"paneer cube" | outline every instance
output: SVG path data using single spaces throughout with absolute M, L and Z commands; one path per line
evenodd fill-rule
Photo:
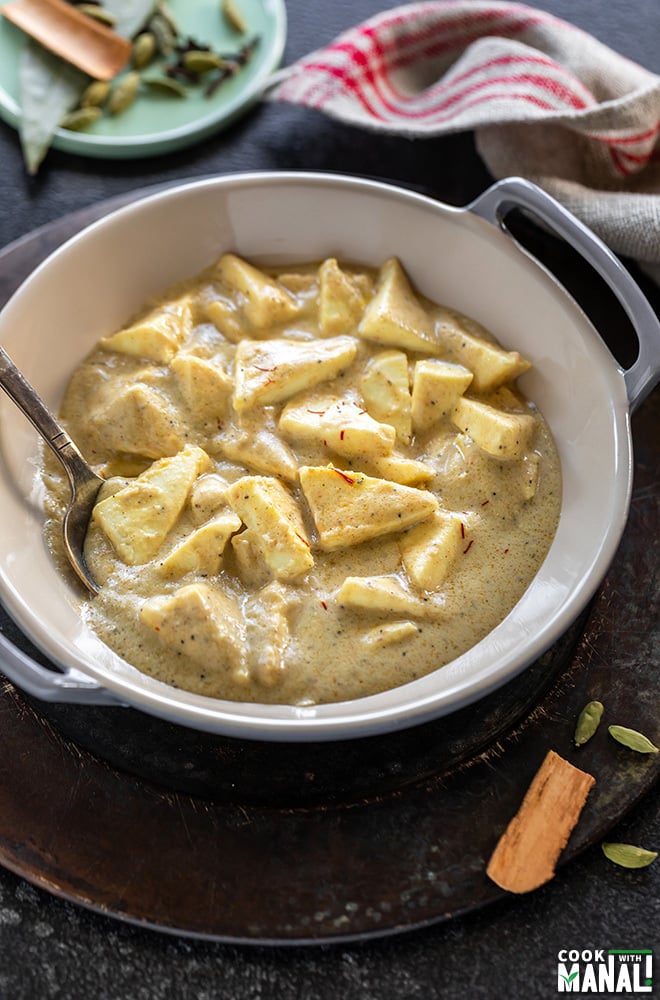
M 242 583 L 251 588 L 263 587 L 271 578 L 271 573 L 262 558 L 257 536 L 254 531 L 247 529 L 233 536 L 230 541 L 231 547 L 235 561 L 237 573 Z
M 414 618 L 427 617 L 435 618 L 443 616 L 443 604 L 441 600 L 418 596 L 411 593 L 396 576 L 390 575 L 367 577 L 347 577 L 336 593 L 335 599 L 340 607 L 377 614 L 403 614 Z
M 283 680 L 286 667 L 285 656 L 290 638 L 289 614 L 293 601 L 290 591 L 277 582 L 272 582 L 263 588 L 247 601 L 245 608 L 248 648 L 247 660 L 250 676 L 266 687 L 272 687 Z
M 312 301 L 316 307 L 317 295 L 317 276 L 315 272 L 311 270 L 309 271 L 283 271 L 277 273 L 277 281 L 288 291 L 297 296 L 300 296 L 311 306 Z
M 353 337 L 338 337 L 320 341 L 305 341 L 282 339 L 274 339 L 259 342 L 244 340 L 238 345 L 235 363 L 235 385 L 233 403 L 237 412 L 243 412 L 251 407 L 280 402 L 298 393 L 335 377 L 352 363 L 357 353 L 358 343 Z
M 447 579 L 458 556 L 466 548 L 465 533 L 465 520 L 461 514 L 438 509 L 426 522 L 410 529 L 399 540 L 399 547 L 404 567 L 413 585 L 424 591 L 437 591 Z
M 497 408 L 518 412 L 523 412 L 528 407 L 523 396 L 508 385 L 503 385 L 495 390 L 486 394 L 481 394 L 480 397 L 484 401 Z
M 435 477 L 436 471 L 433 467 L 424 462 L 396 454 L 376 458 L 371 464 L 377 476 L 403 485 L 416 487 L 427 486 Z
M 451 413 L 458 399 L 465 391 L 473 379 L 472 372 L 463 366 L 434 359 L 417 361 L 414 371 L 412 395 L 412 425 L 416 433 L 424 431 L 441 419 Z
M 327 258 L 319 267 L 319 324 L 321 335 L 326 336 L 353 332 L 361 318 L 366 304 L 366 297 L 351 276 L 340 268 L 335 258 Z
M 360 641 L 372 649 L 380 649 L 411 638 L 420 633 L 420 628 L 415 622 L 404 620 L 385 624 L 381 624 L 363 631 L 360 636 Z
M 227 509 L 219 513 L 191 532 L 174 548 L 158 566 L 159 573 L 166 578 L 177 578 L 191 572 L 204 576 L 213 576 L 220 572 L 225 547 L 231 535 L 240 530 L 242 523 L 239 517 L 232 511 Z
M 104 349 L 163 363 L 170 361 L 190 335 L 193 324 L 193 311 L 189 296 L 185 296 L 165 307 L 159 307 L 137 322 L 100 341 L 101 345 Z
M 221 510 L 227 503 L 227 494 L 228 482 L 219 474 L 211 472 L 198 477 L 191 487 L 190 496 L 190 506 L 193 519 L 196 524 L 202 524 Z
M 240 312 L 235 303 L 223 297 L 213 296 L 207 296 L 204 301 L 204 315 L 230 343 L 238 343 L 245 334 Z
M 328 396 L 316 396 L 289 403 L 282 412 L 279 422 L 279 430 L 295 443 L 310 443 L 325 447 L 343 456 L 366 458 L 387 455 L 393 450 L 396 434 L 393 426 L 373 419 L 354 399 L 338 399 Z
M 238 600 L 202 582 L 181 587 L 172 594 L 150 598 L 140 607 L 139 616 L 141 623 L 154 631 L 161 643 L 188 657 L 210 672 L 229 672 L 234 682 L 243 685 L 249 682 L 249 672 L 245 661 L 246 641 L 245 624 Z
M 466 397 L 460 397 L 451 416 L 454 424 L 488 454 L 499 458 L 512 460 L 521 459 L 530 448 L 535 428 L 534 418 L 528 414 L 511 413 L 500 410 L 478 400 Z
M 252 325 L 257 328 L 271 327 L 285 322 L 298 314 L 299 308 L 295 298 L 278 282 L 250 263 L 233 254 L 225 254 L 220 259 L 216 267 L 217 276 L 229 286 L 238 290 L 240 294 L 243 313 Z
M 95 471 L 103 478 L 107 481 L 117 477 L 127 479 L 133 479 L 148 468 L 151 463 L 149 458 L 141 456 L 132 456 L 120 454 L 99 465 L 95 466 Z
M 475 469 L 479 470 L 481 462 L 489 463 L 490 459 L 467 435 L 460 433 L 454 433 L 450 427 L 447 431 L 443 425 L 442 431 L 425 443 L 425 460 L 434 466 L 441 482 L 447 481 L 455 484 L 467 477 L 473 477 Z
M 203 420 L 217 420 L 224 412 L 233 387 L 232 379 L 224 368 L 216 362 L 186 353 L 179 353 L 171 362 L 170 367 L 175 374 L 184 399 L 195 415 Z
M 240 428 L 231 428 L 218 434 L 213 440 L 213 452 L 217 451 L 230 461 L 246 466 L 250 469 L 268 475 L 281 477 L 291 482 L 297 481 L 298 469 L 296 456 L 286 443 L 258 420 Z
M 372 359 L 362 377 L 361 389 L 366 408 L 369 414 L 377 420 L 392 425 L 395 429 L 399 440 L 406 444 L 410 443 L 412 436 L 411 409 L 411 398 L 407 356 L 401 351 L 392 350 L 381 352 Z
M 250 531 L 252 543 L 257 546 L 261 560 L 267 567 L 271 575 L 280 580 L 293 580 L 303 575 L 314 565 L 311 549 L 300 510 L 293 496 L 277 479 L 261 476 L 246 476 L 238 480 L 229 487 L 227 493 L 228 502 Z
M 538 453 L 534 452 L 525 456 L 523 463 L 522 493 L 525 500 L 532 500 L 537 493 L 540 476 L 540 457 Z
M 95 505 L 92 518 L 102 529 L 123 561 L 130 566 L 145 563 L 155 556 L 169 533 L 176 523 L 185 504 L 194 480 L 210 467 L 210 458 L 201 448 L 188 446 L 175 456 L 159 460 L 127 486 Z
M 439 310 L 437 316 L 437 328 L 440 336 L 456 361 L 472 371 L 474 377 L 470 388 L 477 393 L 485 393 L 495 389 L 523 374 L 531 368 L 531 363 L 521 356 L 518 352 L 505 350 L 498 345 L 469 332 L 449 310 Z
M 358 334 L 366 339 L 409 350 L 435 354 L 439 352 L 440 345 L 431 316 L 418 300 L 400 263 L 396 258 L 390 258 L 381 268 L 376 294 L 367 307 L 358 328 Z
M 357 472 L 340 470 L 331 466 L 317 467 L 303 466 L 299 471 L 301 485 L 312 514 L 318 534 L 320 547 L 324 550 L 331 550 L 355 545 L 383 535 L 402 530 L 429 517 L 438 506 L 437 498 L 431 493 L 373 477 Z
M 118 452 L 156 458 L 174 455 L 184 446 L 185 438 L 178 413 L 165 396 L 150 386 L 138 382 L 122 388 L 103 405 L 91 415 L 93 424 L 102 427 L 105 444 Z

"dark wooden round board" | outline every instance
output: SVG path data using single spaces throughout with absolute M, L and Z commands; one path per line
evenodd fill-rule
M 617 722 L 660 739 L 658 648 L 658 535 L 657 442 L 660 395 L 656 390 L 632 419 L 636 456 L 635 486 L 629 522 L 613 565 L 588 611 L 547 655 L 495 694 L 445 719 L 386 736 L 330 744 L 286 745 L 245 742 L 192 732 L 129 709 L 38 704 L 0 680 L 0 863 L 47 891 L 110 916 L 183 935 L 246 943 L 313 943 L 357 939 L 424 926 L 476 908 L 503 895 L 484 873 L 489 856 L 549 748 L 595 776 L 596 784 L 560 862 L 564 864 L 601 837 L 660 777 L 660 755 L 638 755 L 611 740 L 605 725 Z M 130 198 L 124 197 L 82 210 L 29 236 L 0 252 L 0 305 L 46 254 L 80 228 Z M 572 743 L 575 720 L 584 703 L 596 697 L 605 704 L 604 723 L 591 742 L 577 751 Z M 0 631 L 10 641 L 44 661 L 1 609 Z

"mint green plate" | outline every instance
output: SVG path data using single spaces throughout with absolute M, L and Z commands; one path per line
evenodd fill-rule
M 286 35 L 286 12 L 284 0 L 240 0 L 240 8 L 248 25 L 248 32 L 244 37 L 227 25 L 221 15 L 219 0 L 169 0 L 169 5 L 183 35 L 190 36 L 224 54 L 237 52 L 245 40 L 258 36 L 259 41 L 249 62 L 222 83 L 212 97 L 204 97 L 203 86 L 190 87 L 188 96 L 180 98 L 150 93 L 141 96 L 129 110 L 114 117 L 104 115 L 96 124 L 84 132 L 57 130 L 52 144 L 55 148 L 91 157 L 132 158 L 151 156 L 188 146 L 222 129 L 244 112 L 259 99 L 268 78 L 281 61 Z M 26 36 L 0 16 L 0 117 L 14 127 L 18 126 L 20 115 L 18 83 L 18 61 Z M 144 72 L 156 74 L 159 66 L 155 63 Z

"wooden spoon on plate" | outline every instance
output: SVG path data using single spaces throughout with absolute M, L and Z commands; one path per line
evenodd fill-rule
M 11 0 L 0 7 L 1 13 L 10 21 L 50 50 L 97 80 L 110 80 L 127 64 L 131 51 L 131 42 L 118 34 L 105 25 L 82 13 L 75 7 L 62 0 Z

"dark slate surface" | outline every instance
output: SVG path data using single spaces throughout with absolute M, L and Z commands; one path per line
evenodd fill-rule
M 448 998 L 544 998 L 556 995 L 556 958 L 559 948 L 655 948 L 655 978 L 660 978 L 660 862 L 645 871 L 629 872 L 608 865 L 596 844 L 563 869 L 549 886 L 525 898 L 500 901 L 483 910 L 425 930 L 361 944 L 299 949 L 240 947 L 172 937 L 109 920 L 53 897 L 0 868 L 0 1000 L 43 998 L 118 1000 L 283 998 Z M 5 245 L 34 229 L 82 206 L 150 184 L 232 170 L 304 168 L 333 169 L 383 177 L 427 190 L 448 202 L 462 205 L 487 185 L 489 177 L 475 155 L 470 134 L 418 144 L 389 137 L 367 136 L 299 108 L 260 107 L 228 131 L 193 149 L 162 158 L 131 163 L 90 160 L 54 152 L 37 180 L 25 180 L 16 136 L 10 128 L 0 125 L 0 244 Z M 660 73 L 660 10 L 656 0 L 604 5 L 603 0 L 548 0 L 544 8 L 579 25 L 621 52 Z M 331 39 L 338 31 L 386 6 L 378 0 L 336 0 L 332 5 L 318 0 L 287 0 L 290 25 L 285 63 Z M 610 833 L 609 839 L 633 842 L 660 850 L 660 796 L 656 789 Z

